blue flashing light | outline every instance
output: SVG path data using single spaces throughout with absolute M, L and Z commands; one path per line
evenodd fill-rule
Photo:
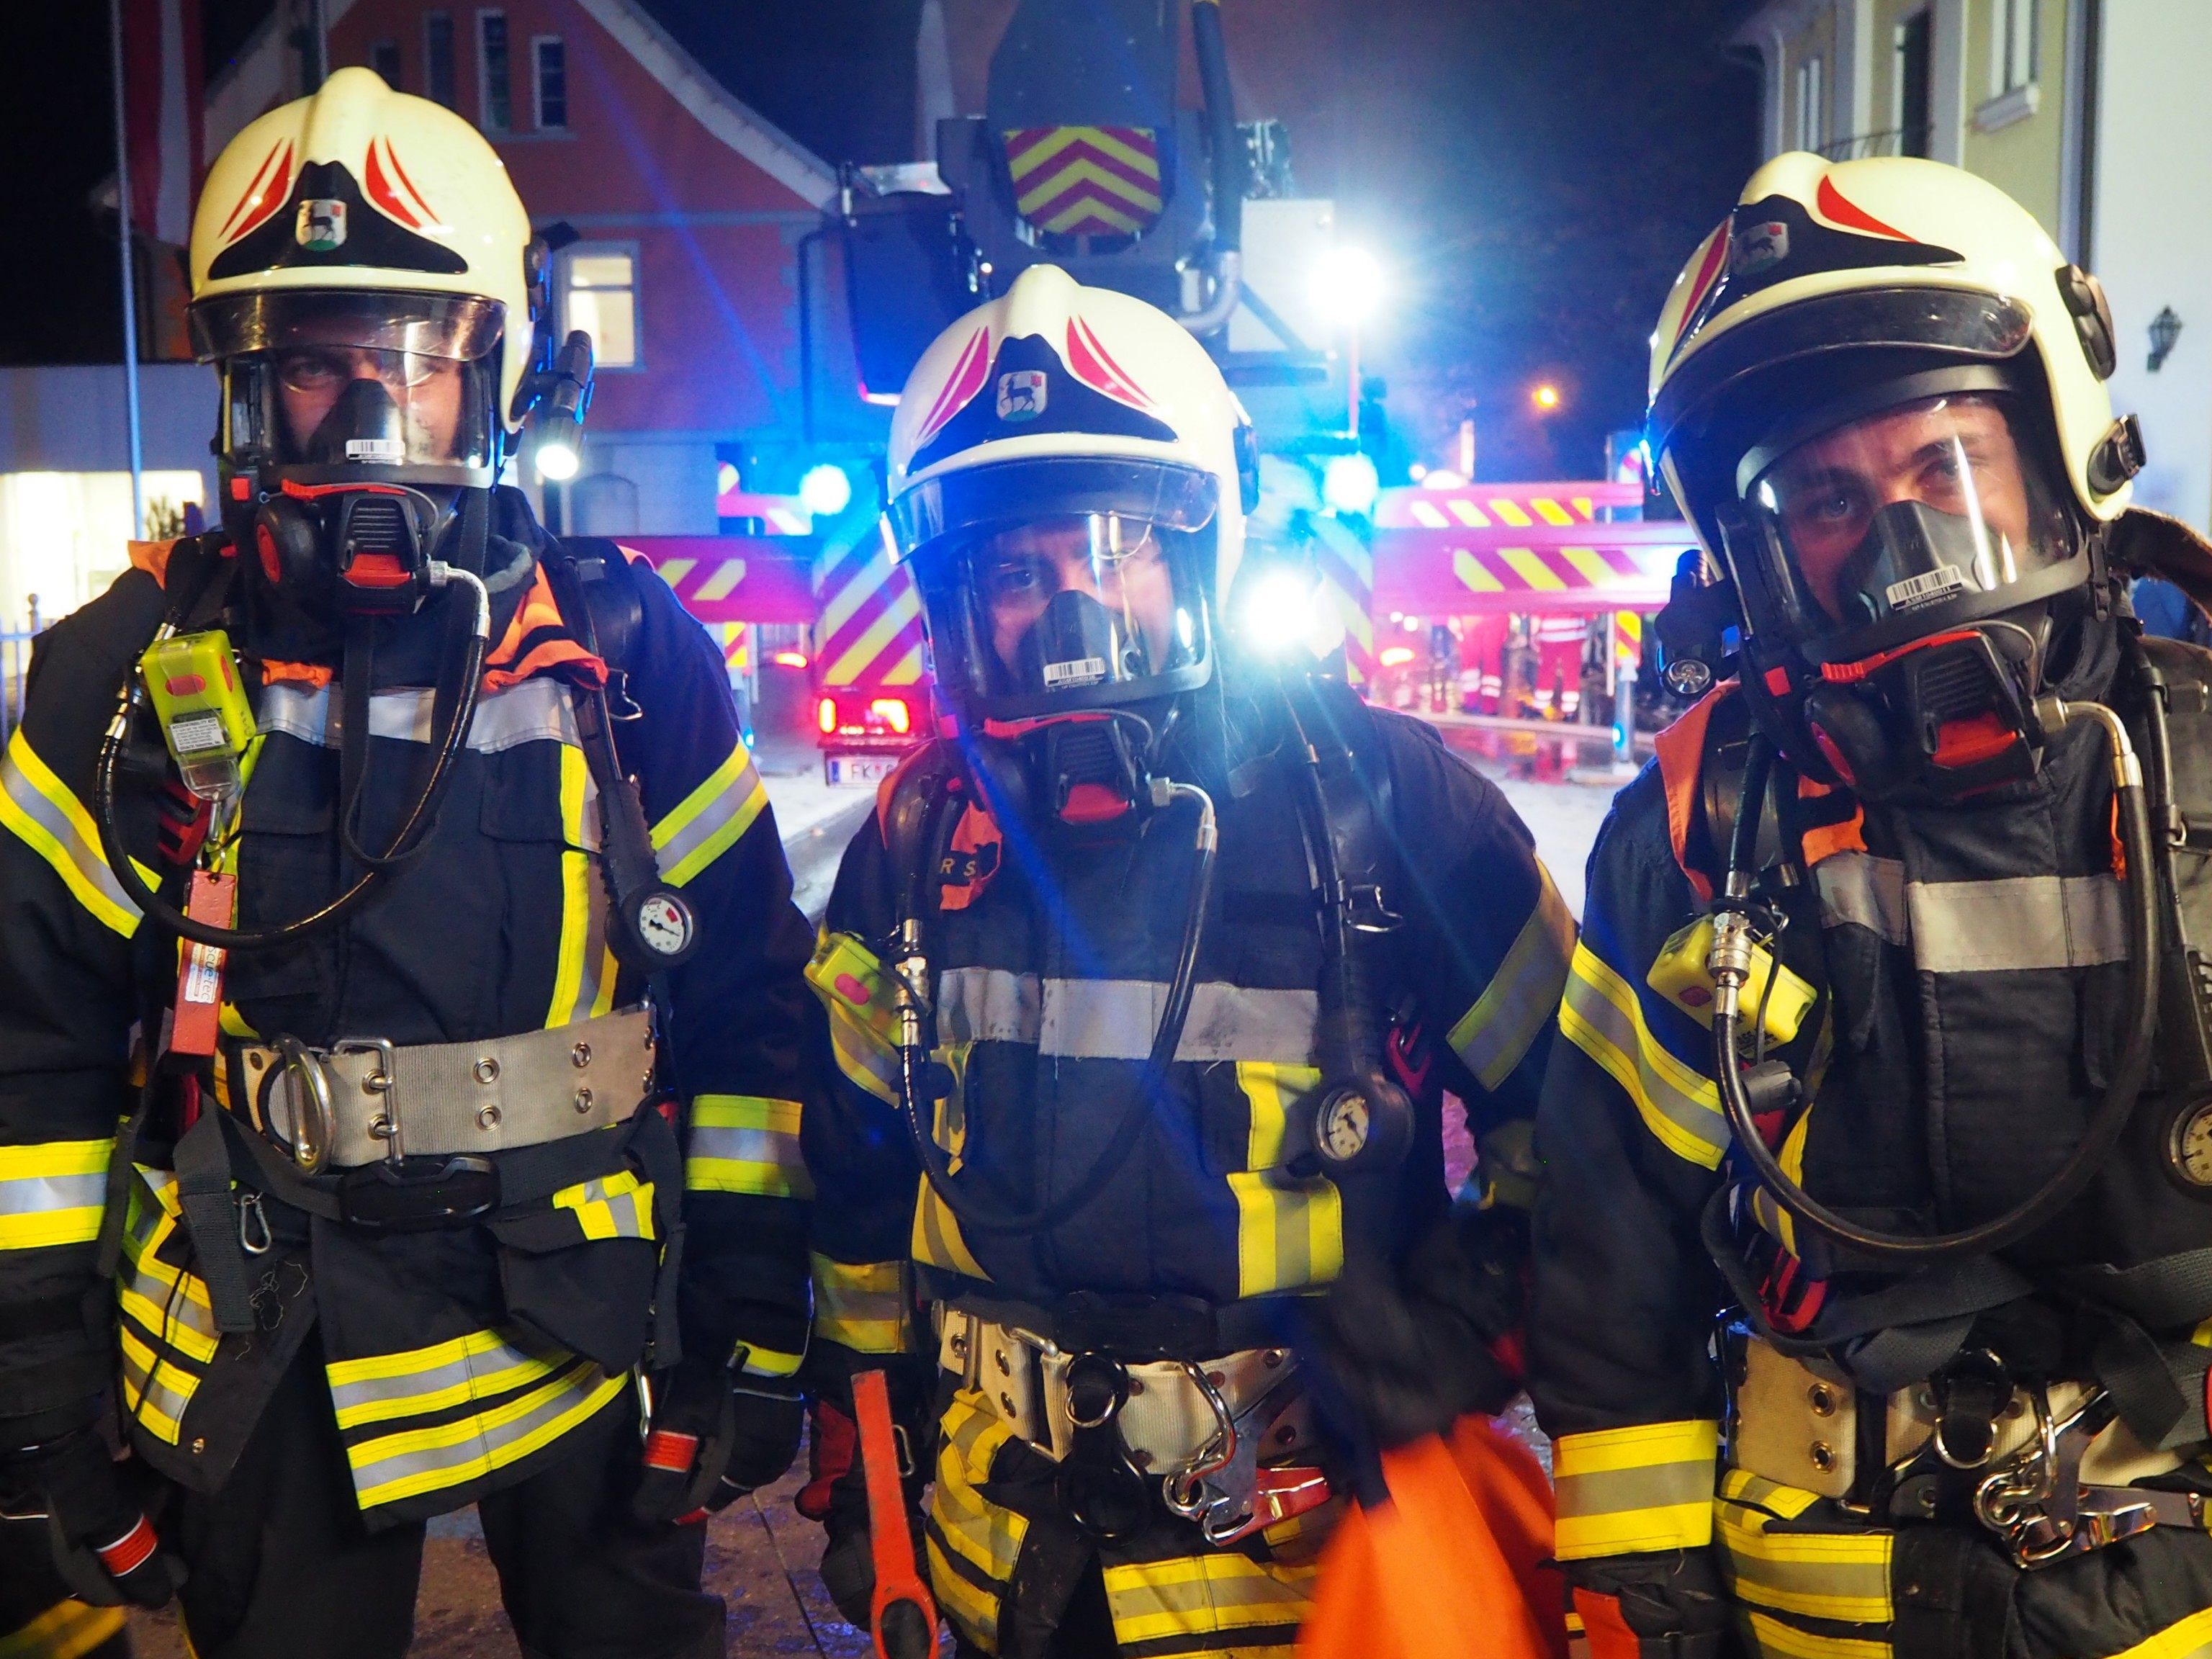
M 1361 452 L 1333 456 L 1328 462 L 1322 482 L 1323 502 L 1340 514 L 1364 514 L 1372 510 L 1380 491 L 1379 474 L 1371 459 Z
M 799 492 L 800 501 L 808 512 L 818 516 L 833 517 L 843 512 L 853 499 L 853 487 L 849 477 L 841 467 L 825 461 L 811 468 L 801 479 Z

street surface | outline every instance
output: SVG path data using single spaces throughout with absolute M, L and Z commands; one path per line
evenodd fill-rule
M 734 1655 L 819 1654 L 829 1659 L 856 1659 L 870 1651 L 869 1638 L 838 1617 L 818 1577 L 823 1534 L 790 1506 L 805 1475 L 805 1455 L 785 1480 L 722 1512 L 709 1522 L 706 1583 L 729 1603 L 730 1651 Z M 500 1603 L 498 1581 L 471 1510 L 433 1522 L 426 1547 L 411 1659 L 519 1659 L 519 1650 Z M 812 750 L 761 756 L 762 767 L 793 875 L 797 900 L 811 921 L 819 922 L 843 848 L 875 805 L 873 789 L 828 787 Z M 1527 822 L 1564 897 L 1578 916 L 1583 904 L 1584 863 L 1615 787 L 1607 782 L 1537 782 L 1514 777 L 1500 763 L 1480 763 Z M 156 1615 L 132 1614 L 138 1659 L 188 1659 L 173 1611 Z M 1509 1426 L 1543 1454 L 1548 1452 L 1522 1401 L 1508 1413 Z

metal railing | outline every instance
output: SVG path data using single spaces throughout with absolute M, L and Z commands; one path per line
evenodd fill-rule
M 1927 155 L 1931 128 L 1928 124 L 1859 135 L 1839 140 L 1822 149 L 1820 153 L 1829 161 L 1840 161 L 1880 156 Z
M 0 742 L 5 742 L 21 721 L 33 630 L 0 629 Z

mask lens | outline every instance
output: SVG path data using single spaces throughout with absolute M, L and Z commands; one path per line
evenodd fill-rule
M 1793 449 L 1760 476 L 1750 490 L 1752 504 L 1771 526 L 1783 556 L 1783 575 L 1796 590 L 1797 607 L 1816 636 L 1832 639 L 1875 629 L 1906 628 L 1904 618 L 1924 618 L 1931 629 L 2000 611 L 2029 598 L 2026 585 L 2073 556 L 2074 537 L 2038 459 L 2019 441 L 2003 398 L 1979 394 L 1919 399 L 1823 433 Z

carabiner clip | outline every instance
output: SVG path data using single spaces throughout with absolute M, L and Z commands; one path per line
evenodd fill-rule
M 239 1241 L 241 1249 L 249 1255 L 258 1256 L 268 1253 L 273 1248 L 273 1236 L 263 1207 L 263 1194 L 257 1191 L 246 1191 L 236 1198 Z

